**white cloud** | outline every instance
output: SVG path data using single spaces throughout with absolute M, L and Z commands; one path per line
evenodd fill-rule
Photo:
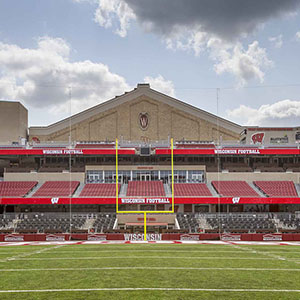
M 248 44 L 248 49 L 244 49 L 241 43 L 237 43 L 234 45 L 225 42 L 218 38 L 212 38 L 207 42 L 207 46 L 210 51 L 210 57 L 216 62 L 214 68 L 217 74 L 221 74 L 226 72 L 231 74 L 235 76 L 238 81 L 238 85 L 242 86 L 246 84 L 246 82 L 252 79 L 257 79 L 262 83 L 264 79 L 264 75 L 263 68 L 272 66 L 272 62 L 268 58 L 265 49 L 259 47 L 258 41 L 255 41 L 249 45 Z
M 34 49 L 22 48 L 16 45 L 10 44 L 0 43 L 0 97 L 3 99 L 21 99 L 30 106 L 39 108 L 48 107 L 50 112 L 55 113 L 65 111 L 69 111 L 69 92 L 71 86 L 72 88 L 72 113 L 88 108 L 121 93 L 130 88 L 123 77 L 111 72 L 106 64 L 98 63 L 94 63 L 88 60 L 84 61 L 70 62 L 70 57 L 71 47 L 63 39 L 47 37 L 42 37 L 37 40 L 37 47 Z
M 300 41 L 300 31 L 298 31 L 295 35 L 297 40 Z
M 300 125 L 300 101 L 294 101 L 287 99 L 276 102 L 272 104 L 263 105 L 256 109 L 243 105 L 237 108 L 226 112 L 228 117 L 238 123 L 244 125 L 250 125 L 273 126 L 292 126 L 296 126 Z
M 98 0 L 98 6 L 96 10 L 94 19 L 96 23 L 105 28 L 116 27 L 115 33 L 123 37 L 127 36 L 127 31 L 129 27 L 130 21 L 135 19 L 135 15 L 132 10 L 127 3 L 122 0 Z M 119 26 L 114 25 L 117 22 L 119 22 Z
M 172 97 L 175 97 L 175 91 L 173 82 L 165 79 L 162 75 L 158 75 L 158 76 L 154 78 L 154 77 L 147 76 L 144 78 L 144 82 L 147 83 L 149 83 L 151 88 L 156 90 L 160 92 L 168 95 Z
M 274 37 L 270 37 L 269 40 L 272 43 L 275 48 L 281 48 L 283 44 L 282 35 L 282 34 L 279 35 Z

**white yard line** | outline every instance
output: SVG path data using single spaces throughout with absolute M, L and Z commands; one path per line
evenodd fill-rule
M 295 290 L 287 289 L 222 289 L 188 288 L 158 288 L 152 288 L 103 288 L 69 289 L 49 289 L 27 290 L 0 290 L 0 293 L 28 293 L 61 292 L 80 292 L 103 291 L 158 291 L 178 291 L 199 292 L 270 292 L 275 293 L 273 292 L 284 293 L 300 293 L 300 290 L 294 289 Z
M 127 244 L 137 244 L 147 246 L 150 244 L 157 244 L 161 245 L 168 244 L 175 245 L 180 247 L 180 245 L 221 245 L 228 245 L 228 242 L 224 241 L 214 241 L 204 240 L 202 241 L 67 241 L 59 242 L 55 241 L 51 242 L 44 241 L 38 242 L 37 241 L 33 242 L 1 242 L 0 247 L 5 246 L 22 246 L 20 245 L 26 246 L 31 245 L 29 246 L 38 245 L 83 245 L 109 245 L 116 244 L 120 245 Z M 250 241 L 236 241 L 235 244 L 246 245 L 259 245 L 276 246 L 280 245 L 284 246 L 287 245 L 296 246 L 300 246 L 300 242 L 281 242 L 283 241 L 278 242 L 268 241 L 269 242 L 257 241 L 256 242 Z
M 61 247 L 64 245 L 59 245 L 57 246 L 46 248 L 39 249 L 32 252 L 24 252 L 17 255 L 12 256 L 4 258 L 5 259 L 0 259 L 0 262 L 5 262 L 24 259 L 30 259 L 28 258 L 24 258 L 26 257 L 37 254 L 43 253 L 49 251 L 53 249 L 56 249 Z
M 14 269 L 0 269 L 0 272 L 16 272 L 39 271 L 76 271 L 111 270 L 197 270 L 214 270 L 223 271 L 221 270 L 228 271 L 279 271 L 296 272 L 300 272 L 300 269 L 296 269 L 290 268 L 286 269 L 280 268 L 247 268 L 215 267 L 82 267 L 84 268 L 78 267 L 80 268 L 36 268 Z
M 205 257 L 198 256 L 198 257 L 173 256 L 97 256 L 95 257 L 47 257 L 25 258 L 15 258 L 14 260 L 30 261 L 55 260 L 87 260 L 108 259 L 162 259 L 175 259 L 196 260 L 214 260 L 212 259 L 221 260 L 274 260 L 278 258 L 268 257 L 257 258 L 255 257 L 215 257 L 211 256 Z
M 244 250 L 245 252 L 262 255 L 272 258 L 277 260 L 282 261 L 292 262 L 296 264 L 300 264 L 300 261 L 296 261 L 300 259 L 294 258 L 289 258 L 274 254 L 267 251 L 258 250 L 247 247 L 242 247 L 233 242 L 232 243 L 228 242 L 228 244 L 235 248 L 235 249 Z M 256 258 L 259 259 L 261 258 Z

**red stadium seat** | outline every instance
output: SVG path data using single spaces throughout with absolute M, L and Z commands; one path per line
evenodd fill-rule
M 6 181 L 4 182 L 0 182 L 0 197 L 23 197 L 31 191 L 37 183 L 36 181 Z
M 83 189 L 81 193 L 80 192 L 80 197 L 111 197 L 116 196 L 116 184 L 110 183 L 105 183 L 97 184 L 91 183 L 93 184 L 86 184 Z M 120 191 L 121 185 L 119 183 L 118 188 L 119 193 Z
M 250 187 L 246 181 L 212 181 L 212 185 L 221 196 L 236 197 L 260 197 L 258 193 Z
M 205 183 L 175 183 L 174 186 L 174 195 L 177 196 L 202 196 L 212 196 L 212 195 L 207 186 Z
M 33 196 L 36 197 L 67 197 L 73 195 L 73 194 L 81 182 L 77 181 L 46 181 L 38 190 Z
M 298 197 L 298 196 L 294 183 L 291 181 L 254 181 L 254 184 L 269 197 Z
M 162 181 L 129 181 L 128 186 L 127 192 L 127 196 L 165 196 L 165 192 L 164 187 Z

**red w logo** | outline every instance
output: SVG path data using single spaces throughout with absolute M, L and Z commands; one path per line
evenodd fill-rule
M 264 137 L 265 134 L 262 132 L 258 133 L 256 133 L 251 136 L 251 140 L 253 144 L 262 144 Z

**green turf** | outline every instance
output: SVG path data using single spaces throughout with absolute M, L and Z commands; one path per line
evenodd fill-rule
M 31 292 L 23 293 L 0 293 L 0 299 L 119 299 L 248 299 L 300 299 L 300 293 L 296 292 L 212 291 L 141 291 L 135 290 L 121 292 L 118 288 L 176 288 L 199 289 L 245 289 L 300 290 L 300 246 L 261 246 L 201 245 L 159 244 L 125 244 L 123 245 L 65 245 L 60 247 L 52 246 L 20 246 L 0 247 L 0 291 L 7 290 L 79 289 L 113 288 L 117 290 L 105 291 L 68 291 L 35 293 Z

